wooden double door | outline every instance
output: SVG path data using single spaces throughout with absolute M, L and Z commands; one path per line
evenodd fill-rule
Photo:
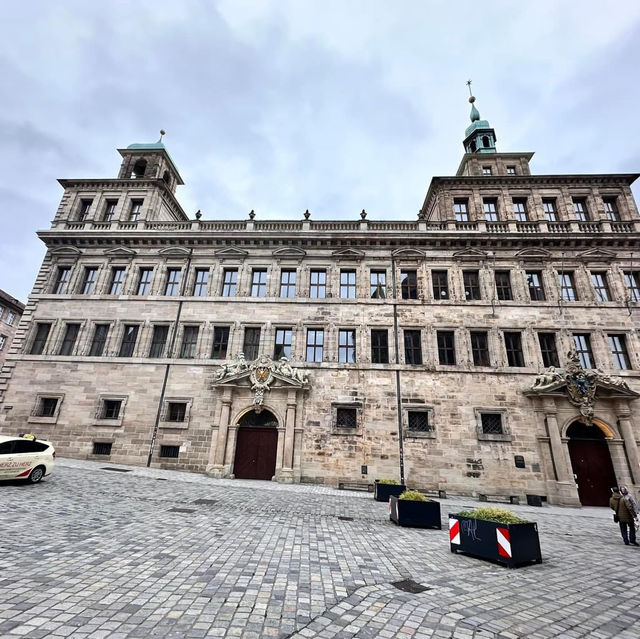
M 274 415 L 266 410 L 258 412 L 252 411 L 245 414 L 239 423 L 237 435 L 234 465 L 234 477 L 242 479 L 248 479 L 271 480 L 275 474 L 278 438 L 277 421 Z

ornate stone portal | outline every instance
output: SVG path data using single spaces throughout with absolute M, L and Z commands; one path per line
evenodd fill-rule
M 284 423 L 278 426 L 278 444 L 276 458 L 276 474 L 274 479 L 285 482 L 299 480 L 299 454 L 295 456 L 295 450 L 300 448 L 302 433 L 299 405 L 303 400 L 304 393 L 309 387 L 308 376 L 300 369 L 292 366 L 285 356 L 276 361 L 265 355 L 250 363 L 241 352 L 237 357 L 222 364 L 212 379 L 212 388 L 222 392 L 219 423 L 212 427 L 219 432 L 213 437 L 207 470 L 210 475 L 221 477 L 233 476 L 236 437 L 238 425 L 232 423 L 232 417 L 253 410 L 259 414 L 267 404 L 274 414 L 284 416 Z

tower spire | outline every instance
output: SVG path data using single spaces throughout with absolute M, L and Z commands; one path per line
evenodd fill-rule
M 465 134 L 464 146 L 467 153 L 496 153 L 495 145 L 496 137 L 495 132 L 486 120 L 482 120 L 479 112 L 474 104 L 476 100 L 471 88 L 472 80 L 469 79 L 466 83 L 468 88 L 470 97 L 468 99 L 471 104 L 471 110 L 470 115 L 471 125 L 466 129 Z
M 473 96 L 471 88 L 472 81 L 470 78 L 466 83 L 468 87 L 470 96 L 469 101 L 472 106 L 470 115 L 470 119 L 472 123 L 480 120 L 480 116 L 479 112 L 475 106 L 475 102 L 476 98 Z

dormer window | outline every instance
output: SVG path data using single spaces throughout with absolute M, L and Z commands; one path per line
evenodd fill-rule
M 483 166 L 482 169 L 482 174 L 485 175 L 492 175 L 492 170 L 490 166 Z
M 143 178 L 145 175 L 147 165 L 147 161 L 143 159 L 138 159 L 134 165 L 133 170 L 131 177 L 135 179 L 138 178 Z
M 508 166 L 507 165 L 506 170 L 507 175 L 516 175 L 516 167 L 514 166 Z

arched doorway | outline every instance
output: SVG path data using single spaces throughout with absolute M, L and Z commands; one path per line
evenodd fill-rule
M 578 486 L 578 492 L 581 504 L 585 506 L 607 506 L 611 495 L 610 488 L 616 485 L 616 478 L 608 446 L 603 432 L 596 424 L 589 426 L 579 421 L 574 421 L 567 430 L 568 444 L 571 462 Z
M 236 478 L 245 479 L 254 479 L 271 480 L 275 474 L 278 434 L 276 417 L 269 411 L 264 409 L 259 412 L 252 410 L 244 414 L 239 421 L 236 444 L 233 473 Z

